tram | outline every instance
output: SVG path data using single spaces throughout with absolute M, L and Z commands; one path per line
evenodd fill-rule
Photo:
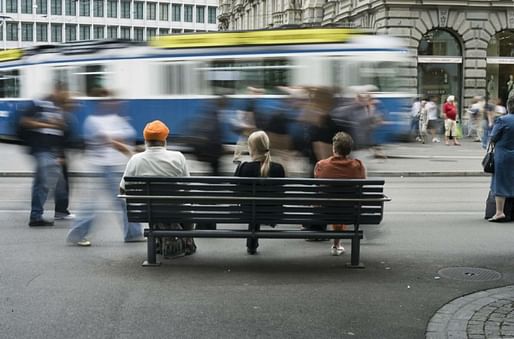
M 79 42 L 66 44 L 37 46 L 32 48 L 0 51 L 0 137 L 5 140 L 14 140 L 16 115 L 31 100 L 47 96 L 56 82 L 66 83 L 77 103 L 74 113 L 80 126 L 84 119 L 96 109 L 95 89 L 106 88 L 115 93 L 122 102 L 123 111 L 141 137 L 143 128 L 148 121 L 160 119 L 171 127 L 171 137 L 188 136 L 194 123 L 216 97 L 223 95 L 230 99 L 230 113 L 245 108 L 248 100 L 253 100 L 262 112 L 270 112 L 284 104 L 286 96 L 279 88 L 297 86 L 327 86 L 345 89 L 365 85 L 374 88 L 372 95 L 378 100 L 384 119 L 383 143 L 408 133 L 410 96 L 397 90 L 398 70 L 406 65 L 407 51 L 397 39 L 344 28 L 306 28 L 233 32 L 196 33 L 158 37 L 148 43 L 114 40 Z M 224 117 L 225 124 L 223 138 L 225 143 L 234 143 L 238 137 L 229 126 L 230 117 Z M 247 92 L 250 87 L 261 88 L 264 92 L 257 95 Z

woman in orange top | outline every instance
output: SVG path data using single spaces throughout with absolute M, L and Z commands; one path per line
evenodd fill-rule
M 353 147 L 353 138 L 348 134 L 343 132 L 339 132 L 332 138 L 332 147 L 333 155 L 327 159 L 321 160 L 315 165 L 314 176 L 318 178 L 347 179 L 363 179 L 367 177 L 365 165 L 360 160 L 350 158 L 349 156 Z M 334 239 L 331 248 L 331 254 L 336 256 L 341 255 L 345 251 L 343 246 L 340 243 L 340 239 Z M 339 231 L 344 230 L 346 225 L 342 224 L 332 225 L 333 229 Z

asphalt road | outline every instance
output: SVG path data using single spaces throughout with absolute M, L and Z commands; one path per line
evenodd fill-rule
M 360 256 L 366 269 L 354 270 L 345 267 L 349 254 L 338 257 L 329 256 L 329 243 L 316 243 L 299 240 L 262 240 L 258 256 L 246 255 L 244 240 L 197 239 L 198 251 L 194 256 L 165 261 L 159 268 L 144 268 L 140 266 L 145 257 L 146 244 L 123 244 L 119 224 L 106 196 L 95 190 L 93 198 L 102 205 L 90 248 L 69 247 L 64 241 L 69 223 L 60 221 L 54 227 L 34 229 L 27 226 L 29 204 L 30 178 L 0 178 L 0 235 L 0 338 L 424 338 L 427 322 L 440 307 L 455 298 L 479 290 L 513 284 L 514 224 L 492 224 L 483 220 L 484 201 L 488 190 L 488 178 L 484 177 L 386 178 L 386 193 L 394 200 L 386 205 L 384 222 L 379 226 L 366 228 Z M 485 282 L 451 280 L 438 275 L 440 269 L 455 266 L 487 268 L 502 273 L 501 280 Z M 87 199 L 86 184 L 87 178 L 72 178 L 72 209 L 75 213 Z

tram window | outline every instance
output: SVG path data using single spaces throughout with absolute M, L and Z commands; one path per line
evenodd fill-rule
M 19 70 L 14 70 L 12 71 L 8 71 L 0 72 L 0 97 L 5 98 L 16 98 L 20 96 L 20 87 Z
M 332 65 L 334 85 L 344 87 L 353 86 L 372 85 L 376 87 L 379 92 L 395 92 L 398 88 L 398 73 L 400 64 L 398 62 L 386 61 L 374 62 L 376 61 L 361 61 L 350 59 L 343 59 L 332 62 Z
M 160 93 L 166 95 L 199 95 L 206 94 L 205 66 L 199 62 L 181 62 L 170 62 L 158 67 L 163 67 L 164 71 L 160 72 L 161 76 Z
M 291 77 L 291 69 L 295 66 L 291 66 L 286 59 L 266 59 L 262 60 L 231 60 L 213 61 L 208 69 L 208 73 L 207 77 L 215 94 L 241 94 L 246 93 L 249 86 L 265 89 L 268 94 L 278 92 L 277 86 L 287 86 Z
M 105 81 L 107 73 L 103 65 L 83 65 L 85 66 L 71 67 L 60 67 L 55 69 L 54 76 L 54 83 L 58 83 L 58 82 L 67 86 L 69 90 L 73 92 L 73 95 L 80 96 L 96 96 L 96 89 L 106 87 Z

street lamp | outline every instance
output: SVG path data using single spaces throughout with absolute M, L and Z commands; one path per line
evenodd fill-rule
M 2 32 L 3 50 L 6 50 L 6 28 L 5 21 L 8 20 L 13 20 L 13 18 L 9 16 L 4 15 L 0 15 L 0 28 L 2 28 L 3 26 Z

